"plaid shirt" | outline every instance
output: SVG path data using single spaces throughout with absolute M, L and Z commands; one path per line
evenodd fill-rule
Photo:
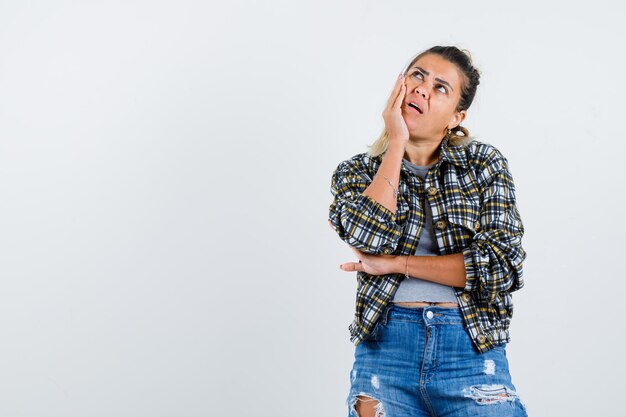
M 466 275 L 465 288 L 453 287 L 469 334 L 478 352 L 486 352 L 498 344 L 510 342 L 509 325 L 513 313 L 512 292 L 524 287 L 522 266 L 526 253 L 521 245 L 524 228 L 516 204 L 514 183 L 505 157 L 492 145 L 473 139 L 459 146 L 451 146 L 445 138 L 440 145 L 440 159 L 429 170 L 425 180 L 413 174 L 402 163 L 398 188 L 397 209 L 395 214 L 372 198 L 362 193 L 370 184 L 382 161 L 382 155 L 375 157 L 362 153 L 340 163 L 332 175 L 331 191 L 334 198 L 329 208 L 329 219 L 340 238 L 354 248 L 372 254 L 413 255 L 416 249 L 425 218 L 421 202 L 426 201 L 431 207 L 437 243 L 441 255 L 463 253 Z M 396 273 L 376 276 L 358 270 L 355 318 L 348 327 L 351 336 L 350 341 L 357 345 L 375 330 L 381 316 L 405 275 Z

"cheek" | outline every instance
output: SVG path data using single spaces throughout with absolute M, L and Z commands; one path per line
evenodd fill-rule
M 434 122 L 439 122 L 445 120 L 447 120 L 448 116 L 448 114 L 447 110 L 438 106 L 434 105 L 436 106 L 431 106 L 430 111 L 430 120 Z
M 434 119 L 441 121 L 444 123 L 448 123 L 448 122 L 453 116 L 455 112 L 455 107 L 448 103 L 433 103 L 431 106 L 431 112 Z

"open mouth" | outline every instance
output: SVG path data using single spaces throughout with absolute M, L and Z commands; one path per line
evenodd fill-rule
M 407 104 L 409 105 L 408 106 L 413 108 L 421 114 L 423 114 L 423 112 L 415 103 L 411 102 Z

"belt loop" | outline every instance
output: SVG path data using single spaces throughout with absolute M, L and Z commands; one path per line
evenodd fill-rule
M 382 321 L 383 325 L 387 325 L 388 320 L 388 316 L 393 304 L 392 302 L 389 302 L 385 308 L 384 309 L 382 315 Z

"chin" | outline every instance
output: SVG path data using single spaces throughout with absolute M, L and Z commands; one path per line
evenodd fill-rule
M 430 130 L 428 127 L 429 122 L 421 118 L 420 119 L 410 118 L 405 118 L 405 123 L 407 127 L 411 132 L 415 131 L 416 133 L 421 131 Z
M 411 125 L 407 123 L 407 127 L 409 131 L 409 133 L 411 137 L 421 137 L 428 136 L 429 131 L 425 129 L 423 125 L 419 126 L 411 126 Z

